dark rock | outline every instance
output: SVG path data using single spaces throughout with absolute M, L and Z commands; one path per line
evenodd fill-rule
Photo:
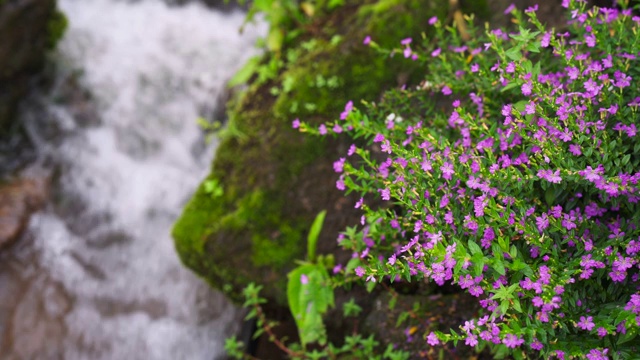
M 62 15 L 56 11 L 56 0 L 5 0 L 0 2 L 0 134 L 5 133 L 11 124 L 16 111 L 18 102 L 26 94 L 31 77 L 38 72 L 44 63 L 46 51 L 53 46 L 64 30 L 67 22 Z

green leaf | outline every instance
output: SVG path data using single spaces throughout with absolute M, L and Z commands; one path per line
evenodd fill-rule
M 505 53 L 507 57 L 515 61 L 517 61 L 521 59 L 522 58 L 522 54 L 519 47 L 516 46 L 506 51 Z
M 509 301 L 507 300 L 502 300 L 499 306 L 500 313 L 504 315 L 505 313 L 506 315 L 509 307 Z
M 617 345 L 620 345 L 632 340 L 637 336 L 637 333 L 634 331 L 628 331 L 627 333 L 621 336 L 617 342 Z
M 483 252 L 480 246 L 472 240 L 470 239 L 468 242 L 468 246 L 471 253 L 473 255 Z
M 248 60 L 242 68 L 229 80 L 228 85 L 230 87 L 232 87 L 247 83 L 251 77 L 256 71 L 259 65 L 261 58 L 260 56 L 254 56 Z
M 272 27 L 269 32 L 267 39 L 267 47 L 270 51 L 274 52 L 278 52 L 281 50 L 284 40 L 284 34 L 282 28 Z
M 483 272 L 484 267 L 485 263 L 485 258 L 483 257 L 482 259 L 475 261 L 474 262 L 474 276 L 480 276 Z
M 556 197 L 555 190 L 553 187 L 549 187 L 545 192 L 545 200 L 546 204 L 550 206 L 554 204 Z
M 540 52 L 540 43 L 538 42 L 532 42 L 527 45 L 527 49 L 529 52 L 538 53 Z
M 541 70 L 541 62 L 536 62 L 536 63 L 532 71 L 532 77 L 533 79 L 537 79 L 539 74 L 540 74 Z
M 507 91 L 520 85 L 520 84 L 514 81 L 513 81 L 509 83 L 504 87 L 499 91 L 503 92 Z
M 493 266 L 494 270 L 500 274 L 501 275 L 505 275 L 506 273 L 505 269 L 504 264 L 502 261 L 498 260 L 495 260 Z
M 315 262 L 317 242 L 320 232 L 321 232 L 326 214 L 326 210 L 322 210 L 316 217 L 311 227 L 308 236 L 307 247 L 307 260 L 311 262 Z
M 289 306 L 297 326 L 301 342 L 303 346 L 310 343 L 315 342 L 322 344 L 326 343 L 326 331 L 322 320 L 322 316 L 329 308 L 334 306 L 334 296 L 332 287 L 328 285 L 329 277 L 326 269 L 316 264 L 304 263 L 288 274 L 287 295 Z
M 516 311 L 522 313 L 522 310 L 520 302 L 518 298 L 514 298 L 512 299 L 513 303 L 513 306 Z M 517 325 L 517 322 L 516 323 Z

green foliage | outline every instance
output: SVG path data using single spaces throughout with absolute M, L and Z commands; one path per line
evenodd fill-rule
M 209 194 L 210 194 L 212 198 L 216 198 L 221 196 L 225 193 L 221 185 L 217 179 L 209 179 L 204 182 L 204 191 Z
M 307 261 L 311 262 L 311 263 L 315 262 L 317 242 L 326 216 L 326 211 L 324 210 L 318 214 L 313 222 L 308 235 L 307 244 L 308 244 Z
M 362 308 L 358 305 L 355 302 L 353 298 L 347 302 L 343 304 L 343 312 L 345 317 L 354 316 L 358 317 L 357 316 L 362 312 Z
M 640 75 L 638 62 L 640 18 L 612 10 L 585 10 L 584 3 L 572 1 L 573 18 L 566 34 L 545 28 L 530 9 L 525 14 L 513 12 L 519 32 L 491 31 L 479 36 L 471 20 L 464 28 L 448 27 L 434 18 L 436 37 L 417 44 L 407 39 L 401 48 L 380 51 L 384 57 L 402 54 L 429 69 L 419 86 L 388 91 L 379 103 L 363 101 L 353 109 L 348 104 L 340 120 L 325 123 L 320 132 L 317 125 L 300 124 L 300 131 L 323 135 L 338 125 L 361 144 L 345 164 L 338 186 L 361 195 L 364 201 L 362 227 L 346 229 L 341 246 L 356 255 L 345 265 L 345 279 L 365 278 L 368 290 L 389 278 L 393 281 L 451 283 L 477 297 L 483 311 L 456 330 L 421 334 L 433 345 L 462 343 L 489 348 L 497 358 L 525 356 L 626 359 L 639 351 L 640 294 L 638 290 L 640 257 L 638 195 L 640 191 L 637 123 L 639 119 L 640 93 L 634 83 Z M 398 317 L 398 325 L 415 315 L 415 311 Z
M 244 356 L 244 347 L 245 345 L 234 336 L 225 340 L 224 348 L 226 353 L 232 358 L 237 359 L 242 359 Z
M 287 291 L 289 306 L 295 320 L 303 347 L 310 343 L 317 342 L 322 345 L 326 345 L 326 331 L 322 320 L 322 316 L 329 308 L 334 306 L 334 299 L 333 290 L 329 282 L 329 278 L 327 269 L 317 264 L 305 263 L 289 273 Z
M 333 289 L 330 284 L 327 270 L 322 263 L 315 263 L 317 240 L 321 231 L 326 213 L 326 211 L 322 211 L 317 216 L 310 229 L 307 242 L 308 250 L 307 262 L 301 263 L 298 267 L 288 274 L 287 295 L 289 307 L 294 317 L 299 331 L 301 342 L 303 347 L 310 343 L 317 342 L 322 345 L 326 344 L 326 331 L 321 317 L 329 308 L 334 306 L 334 298 Z
M 54 13 L 47 23 L 47 31 L 48 35 L 47 44 L 47 48 L 54 49 L 57 44 L 64 34 L 68 26 L 68 20 L 64 14 L 60 11 L 57 8 Z

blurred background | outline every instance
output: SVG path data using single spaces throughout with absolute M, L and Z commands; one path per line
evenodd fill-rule
M 151 0 L 19 0 L 0 0 L 0 123 L 3 131 L 0 143 L 0 283 L 0 359 L 213 359 L 222 357 L 224 338 L 236 332 L 240 323 L 236 308 L 180 264 L 169 231 L 187 200 L 208 171 L 216 144 L 206 142 L 196 119 L 222 120 L 224 102 L 228 97 L 225 83 L 251 55 L 256 55 L 255 40 L 267 30 L 264 24 L 247 25 L 241 35 L 239 29 L 245 20 L 242 10 L 218 1 Z

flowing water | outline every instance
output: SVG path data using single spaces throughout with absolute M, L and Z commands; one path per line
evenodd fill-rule
M 222 355 L 224 338 L 238 329 L 238 310 L 179 263 L 169 231 L 187 200 L 208 170 L 215 144 L 206 144 L 195 120 L 199 117 L 213 118 L 226 81 L 253 52 L 256 37 L 265 31 L 264 25 L 248 26 L 242 35 L 237 32 L 245 17 L 240 13 L 219 13 L 194 3 L 173 8 L 158 0 L 127 2 L 112 0 L 58 0 L 71 23 L 54 57 L 57 75 L 49 92 L 31 97 L 23 108 L 23 118 L 40 154 L 36 168 L 50 170 L 53 178 L 51 202 L 32 218 L 25 235 L 14 246 L 0 254 L 0 359 L 215 359 Z

